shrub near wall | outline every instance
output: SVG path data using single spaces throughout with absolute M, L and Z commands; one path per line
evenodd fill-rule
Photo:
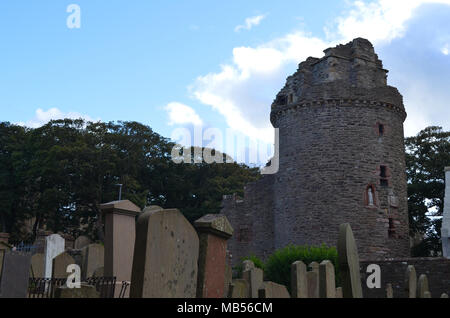
M 284 248 L 275 251 L 267 260 L 264 265 L 264 272 L 265 280 L 274 282 L 285 285 L 290 291 L 291 281 L 291 264 L 297 261 L 303 261 L 307 266 L 312 262 L 316 262 L 320 264 L 323 260 L 330 260 L 335 267 L 336 273 L 336 286 L 340 286 L 340 277 L 337 259 L 337 251 L 335 247 L 328 247 L 325 244 L 319 247 L 309 246 L 301 246 L 289 245 Z

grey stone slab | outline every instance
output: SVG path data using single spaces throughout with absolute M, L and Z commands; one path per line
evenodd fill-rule
M 4 254 L 0 285 L 0 298 L 27 298 L 29 279 L 31 260 L 31 255 L 18 252 L 8 252 Z

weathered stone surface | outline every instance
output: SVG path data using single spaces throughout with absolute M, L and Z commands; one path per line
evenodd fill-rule
M 66 252 L 60 254 L 53 259 L 52 272 L 52 278 L 67 278 L 71 273 L 67 273 L 67 267 L 70 265 L 75 264 L 75 261 L 72 256 L 68 255 L 70 254 Z
M 282 285 L 272 282 L 264 282 L 262 286 L 258 291 L 258 298 L 290 298 L 290 296 L 286 286 Z
M 336 298 L 335 274 L 334 266 L 331 261 L 325 260 L 320 263 L 319 270 L 319 298 Z
M 45 237 L 45 278 L 51 278 L 52 274 L 53 259 L 60 254 L 64 252 L 65 248 L 65 240 L 58 234 L 53 234 Z
M 243 263 L 243 272 L 245 272 L 255 268 L 255 267 L 254 263 L 250 260 L 244 260 Z
M 38 254 L 34 254 L 31 258 L 30 275 L 30 276 L 36 278 L 42 278 L 44 277 L 45 269 L 45 255 L 42 253 L 36 253 Z
M 244 279 L 237 279 L 232 281 L 232 283 L 229 290 L 229 298 L 248 298 L 250 293 L 250 287 L 248 281 Z
M 301 261 L 295 261 L 291 266 L 291 290 L 292 298 L 308 298 L 308 289 L 307 272 L 307 268 L 305 264 Z
M 429 292 L 429 288 L 428 279 L 426 275 L 425 274 L 421 274 L 419 277 L 418 281 L 417 292 L 418 293 L 417 296 L 419 298 L 427 298 L 426 296 L 426 292 Z
M 233 231 L 226 217 L 222 215 L 206 215 L 193 223 L 199 235 L 199 250 L 197 290 L 197 298 L 223 298 L 225 291 L 227 252 L 227 241 L 231 236 Z
M 338 244 L 338 261 L 342 279 L 343 297 L 346 298 L 362 298 L 363 296 L 362 291 L 359 260 L 358 252 L 350 224 L 347 223 L 340 226 L 340 230 Z
M 55 292 L 55 298 L 99 298 L 100 296 L 99 292 L 98 292 L 94 286 L 88 285 L 84 283 L 81 283 L 81 288 L 69 288 L 65 286 L 57 288 Z
M 408 265 L 406 272 L 405 279 L 405 288 L 407 292 L 408 296 L 408 298 L 416 298 L 417 292 L 417 276 L 415 268 L 413 265 Z
M 9 251 L 4 254 L 0 285 L 0 298 L 27 298 L 28 284 L 31 261 L 31 255 L 18 252 L 11 252 Z
M 429 291 L 425 291 L 423 297 L 421 298 L 432 298 L 431 295 L 431 293 Z
M 102 267 L 104 266 L 100 267 L 95 270 L 94 271 L 92 275 L 92 277 L 104 277 L 104 267 Z
M 131 283 L 130 298 L 192 298 L 196 296 L 199 244 L 198 236 L 195 230 L 179 211 L 175 209 L 165 210 L 155 207 L 143 211 L 138 220 Z
M 445 293 L 443 293 L 440 298 L 449 298 L 449 295 Z
M 91 243 L 91 240 L 86 236 L 79 236 L 74 242 L 74 249 L 81 249 L 85 247 Z
M 83 279 L 88 278 L 93 276 L 95 270 L 101 267 L 104 268 L 104 256 L 105 252 L 104 250 L 104 246 L 100 244 L 89 244 L 83 248 L 83 255 L 82 276 Z
M 271 120 L 274 127 L 279 128 L 279 171 L 274 175 L 268 175 L 247 185 L 242 199 L 234 195 L 224 197 L 222 213 L 227 216 L 236 233 L 229 242 L 235 266 L 241 258 L 253 254 L 265 260 L 276 249 L 291 243 L 298 245 L 319 245 L 323 243 L 334 247 L 338 238 L 340 224 L 350 223 L 353 228 L 361 258 L 374 260 L 397 257 L 409 257 L 410 249 L 409 244 L 403 125 L 406 115 L 401 95 L 396 88 L 387 85 L 386 77 L 387 73 L 369 41 L 358 38 L 349 43 L 328 49 L 323 58 L 309 58 L 300 64 L 298 70 L 287 78 L 286 84 L 277 95 L 272 105 Z M 381 181 L 381 164 L 387 168 L 387 180 Z M 372 189 L 373 204 L 368 204 L 368 188 Z M 393 228 L 389 228 L 389 218 L 392 222 Z
M 343 298 L 343 296 L 342 287 L 338 287 L 337 289 L 336 287 L 336 298 Z
M 118 281 L 131 281 L 131 276 L 133 256 L 136 234 L 136 218 L 141 212 L 140 208 L 128 200 L 122 200 L 101 204 L 99 207 L 102 212 L 105 224 L 104 267 L 105 275 L 109 277 L 116 277 Z
M 248 270 L 243 271 L 242 277 L 249 283 L 249 290 L 250 292 L 248 297 L 251 298 L 259 298 L 258 293 L 259 289 L 263 286 L 263 270 L 259 269 L 261 268 L 255 268 Z
M 308 273 L 307 271 L 307 280 L 308 294 L 308 298 L 319 298 L 319 277 L 317 272 L 313 271 L 309 271 Z

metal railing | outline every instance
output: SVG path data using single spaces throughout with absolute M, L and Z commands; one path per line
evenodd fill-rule
M 67 279 L 63 278 L 62 279 L 56 278 L 30 278 L 29 281 L 28 294 L 28 298 L 55 298 L 55 293 L 58 287 L 63 287 L 66 283 Z M 85 283 L 89 285 L 94 286 L 99 293 L 101 298 L 114 298 L 115 293 L 116 281 L 116 277 L 93 277 L 85 279 Z M 122 284 L 121 289 L 119 294 L 119 298 L 124 298 L 128 287 L 130 286 L 130 282 L 124 281 Z

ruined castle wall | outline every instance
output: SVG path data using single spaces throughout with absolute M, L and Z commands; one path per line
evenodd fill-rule
M 229 220 L 235 232 L 228 242 L 228 249 L 232 256 L 232 264 L 237 265 L 242 257 L 249 256 L 252 254 L 264 259 L 273 252 L 274 243 L 273 200 L 273 175 L 265 175 L 259 180 L 248 184 L 245 188 L 243 200 L 235 195 L 231 196 L 226 196 L 223 201 L 223 206 L 221 211 Z

